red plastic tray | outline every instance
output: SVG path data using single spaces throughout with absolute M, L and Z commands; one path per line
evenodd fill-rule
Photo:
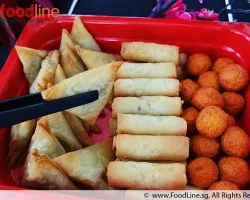
M 214 59 L 218 57 L 228 57 L 245 66 L 248 71 L 250 71 L 250 24 L 242 23 L 227 23 L 215 22 L 193 21 L 170 20 L 162 19 L 132 18 L 96 16 L 83 16 L 82 19 L 87 28 L 91 33 L 100 45 L 103 51 L 115 53 L 119 53 L 121 46 L 121 42 L 126 41 L 139 41 L 152 42 L 177 45 L 181 47 L 181 51 L 186 53 L 203 52 L 208 54 Z M 45 21 L 41 22 L 37 21 L 28 23 L 24 29 L 17 43 L 17 45 L 40 49 L 54 49 L 59 47 L 61 32 L 63 28 L 71 30 L 74 16 L 59 16 L 55 22 L 49 21 Z M 13 48 L 0 74 L 0 100 L 23 95 L 28 92 L 28 85 L 23 73 L 21 64 L 14 49 Z M 9 135 L 10 137 L 9 129 L 0 129 L 0 189 L 15 189 L 16 184 L 13 178 L 13 172 L 7 169 L 6 157 L 8 152 Z M 250 122 L 250 86 L 246 91 L 245 96 L 247 103 L 243 116 L 240 122 L 249 135 L 250 127 L 248 123 Z M 101 135 L 92 135 L 92 139 L 96 141 L 101 139 L 107 136 L 107 126 Z M 107 124 L 107 117 L 103 117 L 97 122 L 101 124 Z M 105 116 L 110 116 L 107 111 Z

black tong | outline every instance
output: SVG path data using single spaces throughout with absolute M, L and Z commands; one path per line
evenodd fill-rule
M 72 96 L 51 101 L 46 101 L 42 99 L 41 93 L 37 93 L 29 95 L 11 99 L 4 101 L 0 102 L 0 128 L 4 128 L 26 121 L 61 111 L 63 111 L 75 107 L 93 102 L 98 99 L 98 91 L 92 91 L 81 94 Z

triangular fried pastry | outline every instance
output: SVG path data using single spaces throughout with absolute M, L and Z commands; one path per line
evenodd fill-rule
M 66 29 L 63 29 L 62 31 L 61 42 L 60 47 L 60 51 L 61 53 L 64 49 L 67 44 L 75 53 L 75 46 L 76 44 L 72 39 L 69 33 Z
M 60 65 L 61 64 L 59 64 L 56 69 L 55 74 L 54 84 L 56 84 L 60 82 L 61 82 L 61 81 L 66 79 L 66 77 L 62 68 Z
M 38 50 L 30 48 L 18 46 L 15 46 L 15 48 L 20 59 L 22 64 L 23 64 L 23 69 L 25 76 L 29 83 L 31 85 L 34 81 L 41 67 L 42 60 L 47 56 L 48 52 L 49 51 L 43 50 Z

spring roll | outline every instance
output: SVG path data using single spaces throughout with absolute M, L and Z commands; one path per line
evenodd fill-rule
M 76 53 L 75 46 L 76 44 L 72 39 L 70 35 L 66 29 L 63 29 L 62 32 L 61 41 L 60 48 L 60 52 L 62 53 L 65 47 L 68 45 L 73 52 Z
M 117 119 L 110 118 L 109 123 L 109 136 L 112 137 L 118 134 L 116 132 L 117 130 Z
M 42 96 L 45 100 L 49 101 L 78 94 L 90 91 L 97 90 L 99 93 L 99 99 L 91 103 L 67 110 L 69 112 L 77 116 L 82 119 L 86 122 L 91 125 L 95 125 L 95 123 L 99 115 L 107 103 L 112 89 L 117 69 L 121 64 L 121 61 L 116 63 L 112 63 L 96 68 L 83 72 L 65 80 L 46 90 L 42 92 Z
M 130 161 L 126 162 L 120 161 L 114 161 L 109 163 L 107 170 L 108 183 L 111 187 L 123 189 L 143 189 L 148 190 L 146 189 L 153 190 L 184 190 L 186 186 L 187 182 L 186 173 L 186 168 L 184 164 L 180 163 L 158 163 L 136 162 Z
M 69 152 L 81 149 L 83 147 L 75 136 L 69 125 L 62 112 L 58 112 L 53 114 L 47 116 L 47 117 L 51 131 L 51 132 L 57 139 L 59 141 L 66 151 L 67 152 Z
M 61 82 L 61 81 L 66 79 L 66 77 L 62 68 L 59 64 L 56 69 L 55 74 L 54 84 L 56 84 L 60 82 Z M 50 85 L 53 86 L 53 84 Z M 47 88 L 49 88 L 48 86 Z
M 69 46 L 69 45 L 66 44 L 64 49 L 61 52 L 61 56 L 60 63 L 64 71 L 67 78 L 69 78 L 84 71 L 85 71 L 83 64 L 81 63 L 79 58 L 77 56 L 72 50 Z
M 30 121 L 23 122 L 19 124 L 15 125 L 11 127 L 11 138 L 9 146 L 9 151 L 8 158 L 9 166 L 11 167 L 16 164 L 18 164 L 24 161 L 25 159 L 25 154 L 28 149 L 31 138 L 34 133 L 36 125 L 36 120 L 28 120 Z
M 116 156 L 119 157 L 132 160 L 145 161 L 184 161 L 188 158 L 189 154 L 189 138 L 182 136 L 162 136 L 140 135 L 133 135 L 121 134 L 114 137 L 113 147 L 116 151 Z
M 176 65 L 173 63 L 134 63 L 124 62 L 121 66 L 117 72 L 117 79 L 130 78 L 177 78 Z
M 39 71 L 41 67 L 42 60 L 47 56 L 48 52 L 44 50 L 38 50 L 25 47 L 17 46 L 15 46 L 15 48 L 22 64 L 23 64 L 23 68 L 24 74 L 30 85 L 32 85 L 32 84 L 37 76 Z
M 81 58 L 83 62 L 88 69 L 91 69 L 95 67 L 101 66 L 105 64 L 118 61 L 122 61 L 123 60 L 121 56 L 116 54 L 112 54 L 101 52 L 89 50 L 81 48 L 78 46 L 76 46 L 76 50 L 78 54 Z
M 170 45 L 158 44 L 154 43 L 134 42 L 123 42 L 122 45 L 121 54 L 124 59 L 131 61 L 150 62 L 154 63 L 163 62 L 171 62 L 177 64 L 178 64 L 179 58 L 179 47 Z
M 40 153 L 37 149 L 33 149 L 30 154 L 26 163 L 24 172 L 21 183 L 22 186 L 31 188 L 35 189 L 54 190 L 76 190 L 77 188 L 74 184 L 67 176 L 49 157 L 45 155 Z
M 70 177 L 74 180 L 86 186 L 88 186 L 94 189 L 107 189 L 107 185 L 104 183 L 103 176 L 105 173 L 109 162 L 115 159 L 112 149 L 112 139 L 109 139 L 102 142 L 88 147 L 84 149 L 69 153 L 66 154 L 55 159 L 54 160 L 63 171 Z
M 174 97 L 154 96 L 145 96 L 141 97 L 118 97 L 114 99 L 112 106 L 112 117 L 115 118 L 117 117 L 117 113 L 128 114 L 139 114 L 144 115 L 165 116 L 180 116 L 182 112 L 182 101 L 180 97 Z
M 30 89 L 30 93 L 33 93 L 40 92 L 47 89 L 48 82 L 49 83 L 54 84 L 54 78 L 56 69 L 59 63 L 59 60 L 60 54 L 58 50 L 54 50 L 56 51 L 51 51 L 45 59 L 45 60 L 42 61 L 42 65 L 41 69 L 38 74 L 35 80 L 31 86 Z
M 82 145 L 86 147 L 92 145 L 92 142 L 86 131 L 83 126 L 81 122 L 76 116 L 71 114 L 72 113 L 64 112 L 64 115 L 67 121 L 75 136 L 81 143 Z
M 122 134 L 155 135 L 170 135 L 185 136 L 187 131 L 187 123 L 183 118 L 174 116 L 152 116 L 148 115 L 126 114 L 118 114 L 118 118 L 117 119 L 118 123 L 117 128 L 117 132 L 118 134 Z
M 145 96 L 171 96 L 176 97 L 174 96 L 179 96 L 180 86 L 179 80 L 175 79 L 161 78 L 157 79 L 139 78 L 137 79 L 120 79 L 115 81 L 114 88 L 115 96 L 117 97 L 132 96 L 136 97 Z
M 36 149 L 40 151 L 42 153 L 47 155 L 48 157 L 53 158 L 57 157 L 66 153 L 66 152 L 62 146 L 58 141 L 55 136 L 51 133 L 48 121 L 46 117 L 42 117 L 37 123 L 37 126 L 34 134 L 32 137 L 29 149 L 29 151 L 30 153 L 32 149 Z
M 95 40 L 85 27 L 83 23 L 82 22 L 80 17 L 75 17 L 72 29 L 71 34 L 72 39 L 81 47 L 87 49 L 97 51 L 101 51 L 100 47 L 99 46 Z

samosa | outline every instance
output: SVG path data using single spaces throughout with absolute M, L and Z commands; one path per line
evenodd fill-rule
M 76 52 L 75 50 L 75 46 L 76 44 L 72 39 L 69 33 L 66 29 L 63 29 L 62 32 L 61 40 L 60 49 L 61 54 L 64 49 L 67 44 L 74 52 Z
M 29 155 L 25 165 L 25 170 L 22 178 L 21 183 L 22 186 L 36 189 L 59 190 L 76 190 L 77 188 L 74 184 L 69 178 L 47 155 L 43 154 L 36 149 L 33 149 Z
M 23 64 L 23 68 L 24 74 L 30 85 L 33 83 L 41 67 L 42 60 L 47 56 L 48 52 L 49 51 L 43 50 L 38 50 L 30 48 L 18 46 L 15 46 L 15 48 L 22 64 Z
M 61 82 L 61 81 L 66 79 L 66 77 L 62 68 L 60 65 L 61 64 L 59 64 L 56 69 L 55 74 L 54 84 L 56 84 L 60 82 Z M 53 84 L 49 85 L 52 86 L 53 86 Z M 49 88 L 48 86 L 47 88 Z

